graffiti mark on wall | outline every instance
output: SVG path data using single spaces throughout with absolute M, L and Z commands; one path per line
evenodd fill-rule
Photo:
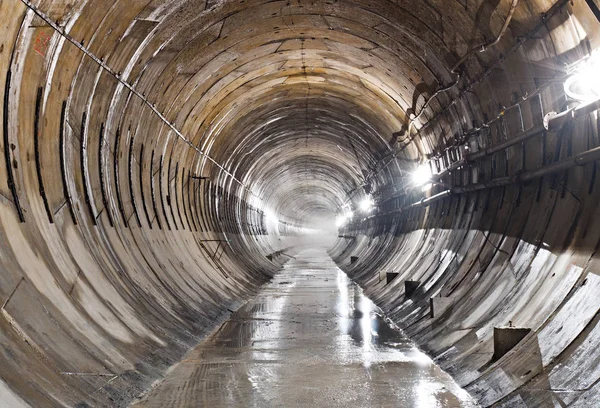
M 34 44 L 34 50 L 40 55 L 44 57 L 48 48 L 51 37 L 52 36 L 44 32 L 40 32 L 37 37 Z

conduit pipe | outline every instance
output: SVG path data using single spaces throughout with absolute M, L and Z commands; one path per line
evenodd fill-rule
M 424 112 L 431 102 L 440 94 L 448 91 L 456 86 L 462 77 L 461 73 L 458 73 L 457 70 L 471 55 L 478 51 L 480 52 L 484 52 L 492 46 L 498 43 L 506 31 L 512 19 L 515 10 L 518 5 L 519 0 L 513 0 L 503 26 L 497 36 L 491 41 L 473 48 L 463 55 L 450 71 L 450 73 L 456 76 L 455 80 L 449 85 L 437 90 L 426 100 L 418 114 L 411 119 L 404 135 L 409 135 L 410 137 L 411 128 Z M 402 149 L 410 143 L 414 138 L 410 138 L 404 145 Z
M 568 122 L 582 117 L 599 109 L 600 109 L 600 100 L 596 100 L 565 111 L 560 113 L 552 112 L 547 114 L 543 123 L 526 130 L 519 133 L 513 138 L 469 154 L 455 162 L 442 172 L 433 175 L 433 180 L 441 179 L 462 166 L 472 162 L 483 158 L 527 140 L 542 133 L 547 130 L 553 132 L 557 131 Z
M 428 98 L 427 98 L 418 114 L 411 117 L 406 130 L 401 136 L 405 138 L 408 134 L 408 140 L 405 140 L 403 145 L 396 151 L 392 153 L 391 157 L 387 164 L 386 164 L 369 176 L 361 186 L 364 187 L 372 177 L 388 166 L 396 157 L 397 153 L 405 149 L 414 139 L 418 134 L 418 132 L 411 137 L 411 129 L 414 124 L 421 116 L 429 105 L 439 94 L 447 92 L 456 86 L 462 78 L 461 74 L 456 72 L 459 66 L 472 54 L 477 51 L 482 52 L 486 51 L 490 47 L 498 43 L 508 27 L 511 21 L 519 0 L 513 0 L 507 17 L 501 30 L 494 40 L 474 48 L 467 52 L 455 65 L 451 70 L 450 73 L 456 75 L 455 80 L 450 84 L 437 90 Z
M 451 71 L 452 73 L 456 73 L 456 71 L 470 56 L 476 52 L 485 52 L 489 47 L 493 46 L 498 43 L 506 31 L 512 19 L 515 10 L 518 4 L 519 0 L 513 0 L 508 13 L 507 17 L 503 26 L 496 38 L 488 42 L 475 47 L 468 51 L 454 66 Z
M 550 164 L 534 170 L 518 172 L 515 176 L 497 178 L 486 182 L 470 184 L 471 185 L 453 187 L 438 193 L 430 197 L 424 198 L 415 202 L 398 209 L 374 215 L 363 219 L 362 221 L 366 221 L 375 218 L 397 213 L 402 213 L 410 209 L 426 207 L 435 202 L 447 197 L 480 191 L 481 190 L 528 182 L 560 171 L 565 171 L 578 166 L 582 166 L 600 159 L 600 146 L 578 154 L 567 159 Z

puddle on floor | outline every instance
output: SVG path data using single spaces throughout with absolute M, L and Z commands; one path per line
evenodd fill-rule
M 323 249 L 305 250 L 288 262 L 283 271 L 254 298 L 234 314 L 221 328 L 191 351 L 137 407 L 248 407 L 252 408 L 281 407 L 412 407 L 420 408 L 477 407 L 470 395 L 462 389 L 426 355 L 401 333 L 388 325 L 378 309 L 344 273 L 338 269 Z

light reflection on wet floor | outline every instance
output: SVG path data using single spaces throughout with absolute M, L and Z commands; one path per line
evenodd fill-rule
M 347 276 L 336 267 L 324 250 L 305 250 L 288 263 L 282 272 L 254 298 L 238 311 L 214 333 L 190 352 L 138 406 L 143 407 L 380 407 L 476 407 L 468 394 L 404 336 L 391 328 L 380 315 L 377 308 Z

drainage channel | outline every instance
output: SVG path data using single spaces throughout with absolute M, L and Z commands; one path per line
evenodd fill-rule
M 323 248 L 303 250 L 284 265 L 284 269 L 251 300 L 168 372 L 164 380 L 136 403 L 135 407 L 349 407 L 477 407 L 471 396 L 399 331 L 389 326 L 381 312 L 334 263 Z

